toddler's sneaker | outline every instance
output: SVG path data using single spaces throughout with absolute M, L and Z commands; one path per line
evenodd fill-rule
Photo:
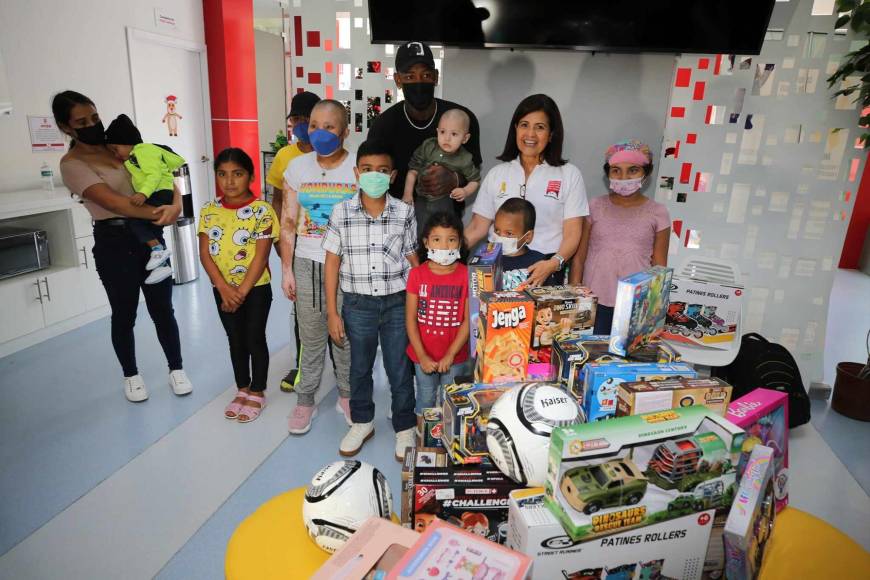
M 366 423 L 353 423 L 348 432 L 341 441 L 339 451 L 341 456 L 346 457 L 350 457 L 356 455 L 361 449 L 364 443 L 374 435 L 374 422 Z
M 396 438 L 395 457 L 397 461 L 402 462 L 404 459 L 405 452 L 408 447 L 416 447 L 415 435 L 416 429 L 412 427 L 396 433 Z
M 175 395 L 180 396 L 188 395 L 192 392 L 193 387 L 184 370 L 179 369 L 170 372 L 169 377 L 169 383 Z
M 148 394 L 144 381 L 139 374 L 133 376 L 124 378 L 124 390 L 126 398 L 131 402 L 141 402 L 147 400 L 149 395 Z
M 345 420 L 348 426 L 352 426 L 353 422 L 351 418 L 350 406 L 349 405 L 350 401 L 349 397 L 345 397 L 339 396 L 337 402 L 335 406 L 335 410 L 340 413 L 344 415 Z
M 301 435 L 306 433 L 310 430 L 312 421 L 317 414 L 317 408 L 314 406 L 306 406 L 297 404 L 289 418 L 288 425 L 288 432 L 295 435 Z
M 152 249 L 148 263 L 146 265 L 146 270 L 151 271 L 162 265 L 171 255 L 171 251 L 161 246 L 155 246 L 155 249 Z
M 169 266 L 161 266 L 153 270 L 145 280 L 144 283 L 150 285 L 156 284 L 164 280 L 172 275 L 172 268 Z

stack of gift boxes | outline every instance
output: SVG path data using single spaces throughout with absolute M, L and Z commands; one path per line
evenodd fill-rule
M 611 336 L 592 335 L 598 299 L 586 288 L 570 285 L 510 291 L 499 291 L 499 247 L 489 244 L 470 260 L 472 343 L 476 361 L 473 380 L 446 387 L 442 406 L 424 411 L 418 431 L 418 448 L 408 450 L 402 469 L 401 524 L 423 534 L 449 523 L 471 535 L 518 552 L 517 578 L 699 578 L 721 574 L 726 567 L 751 575 L 767 536 L 754 537 L 787 502 L 787 396 L 760 389 L 732 402 L 732 387 L 718 378 L 703 378 L 666 343 L 660 341 L 668 311 L 671 270 L 659 266 L 620 280 Z M 489 423 L 491 409 L 502 396 L 532 383 L 547 386 L 576 403 L 577 417 L 570 424 L 556 423 L 549 432 L 549 445 L 541 450 L 541 482 L 518 477 L 490 452 L 494 444 L 522 446 L 523 439 Z M 540 437 L 539 426 L 527 418 L 530 412 L 517 402 L 518 423 Z

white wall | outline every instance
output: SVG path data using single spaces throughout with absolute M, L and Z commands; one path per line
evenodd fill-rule
M 31 153 L 26 115 L 51 115 L 51 98 L 57 92 L 68 89 L 79 91 L 93 99 L 103 119 L 110 119 L 120 113 L 133 114 L 132 93 L 125 32 L 127 26 L 203 43 L 204 37 L 202 2 L 198 0 L 160 0 L 160 4 L 130 0 L 0 0 L 0 50 L 6 65 L 14 111 L 10 117 L 0 117 L 0 193 L 39 187 L 39 166 L 47 160 L 59 177 L 58 163 L 62 153 Z M 154 7 L 159 5 L 178 22 L 175 31 L 155 27 Z
M 260 151 L 269 151 L 277 131 L 282 130 L 286 131 L 285 93 L 284 48 L 283 40 L 280 36 L 259 30 L 255 30 L 257 101 L 258 110 Z

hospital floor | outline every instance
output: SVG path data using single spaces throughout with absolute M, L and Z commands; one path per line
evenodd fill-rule
M 103 319 L 0 360 L 0 579 L 99 579 L 103 578 L 222 579 L 225 546 L 236 526 L 268 498 L 305 484 L 319 467 L 338 458 L 337 447 L 347 427 L 335 409 L 336 391 L 331 369 L 324 373 L 320 396 L 320 412 L 307 436 L 295 437 L 286 433 L 286 418 L 297 396 L 280 392 L 277 385 L 296 355 L 289 343 L 292 309 L 273 281 L 275 295 L 268 330 L 272 358 L 268 406 L 258 421 L 244 426 L 224 419 L 221 410 L 233 397 L 232 378 L 225 336 L 218 320 L 208 281 L 204 278 L 175 290 L 174 302 L 181 331 L 185 368 L 196 388 L 189 397 L 175 397 L 168 386 L 165 362 L 143 304 L 136 332 L 140 371 L 149 387 L 150 400 L 134 406 L 122 394 L 117 363 L 108 338 L 108 319 Z M 823 401 L 813 401 L 813 422 L 791 432 L 791 503 L 830 522 L 870 550 L 870 425 L 838 415 Z M 826 346 L 826 379 L 833 380 L 833 365 L 840 360 L 864 360 L 863 336 L 870 323 L 870 307 L 858 321 L 848 299 L 870 295 L 870 278 L 854 271 L 839 271 L 835 280 Z M 385 414 L 390 399 L 383 371 L 376 373 L 376 433 L 358 457 L 384 471 L 398 499 L 400 470 L 393 456 L 394 435 Z

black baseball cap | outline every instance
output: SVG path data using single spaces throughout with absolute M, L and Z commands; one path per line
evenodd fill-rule
M 293 116 L 310 117 L 313 107 L 322 99 L 312 92 L 304 91 L 297 94 L 292 98 L 290 112 L 288 113 L 288 117 Z
M 435 64 L 433 54 L 429 46 L 422 42 L 416 41 L 412 41 L 400 45 L 396 52 L 395 61 L 396 69 L 400 72 L 405 72 L 412 66 L 419 63 L 425 64 L 430 69 L 435 69 Z

